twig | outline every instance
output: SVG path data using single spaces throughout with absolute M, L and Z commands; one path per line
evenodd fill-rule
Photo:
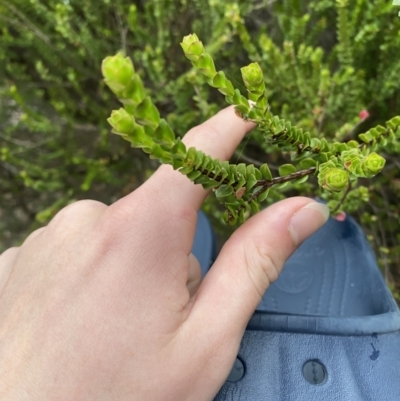
M 4 5 L 6 7 L 13 13 L 20 18 L 22 23 L 19 21 L 8 18 L 0 14 L 0 18 L 15 25 L 23 29 L 27 29 L 31 31 L 40 39 L 45 43 L 66 62 L 71 65 L 71 61 L 64 56 L 63 52 L 58 51 L 58 50 L 53 44 L 48 36 L 44 33 L 34 24 L 20 11 L 15 7 L 6 2 L 0 0 L 0 4 Z M 81 72 L 85 72 L 83 69 L 74 64 L 75 69 Z
M 248 203 L 255 199 L 268 189 L 275 185 L 283 183 L 310 175 L 316 171 L 316 167 L 311 167 L 311 168 L 303 170 L 298 171 L 281 177 L 277 177 L 270 180 L 261 180 L 257 181 L 255 187 L 261 186 L 261 188 L 249 198 Z
M 120 34 L 121 40 L 121 48 L 126 54 L 126 46 L 127 30 L 128 29 L 123 26 L 122 20 L 117 10 L 115 10 L 115 14 Z
M 340 200 L 338 204 L 332 212 L 332 214 L 336 213 L 342 205 L 344 201 L 349 193 L 352 187 L 350 182 L 345 192 Z
M 316 166 L 308 169 L 298 171 L 291 174 L 285 175 L 287 176 L 273 178 L 272 180 L 260 180 L 253 186 L 256 188 L 260 186 L 262 187 L 252 195 L 247 201 L 247 204 L 254 200 L 258 197 L 264 192 L 273 186 L 279 184 L 287 182 L 292 180 L 301 178 L 310 175 L 316 171 Z M 233 218 L 231 211 L 228 211 L 228 221 L 231 221 Z M 236 211 L 239 213 L 245 206 L 240 206 Z
M 252 164 L 257 167 L 259 167 L 266 163 L 264 163 L 260 161 L 250 157 L 244 154 L 239 152 L 240 151 L 235 151 L 235 154 L 234 154 L 238 159 L 242 159 L 244 161 Z M 278 170 L 279 168 L 278 166 L 268 163 L 268 165 L 271 169 Z

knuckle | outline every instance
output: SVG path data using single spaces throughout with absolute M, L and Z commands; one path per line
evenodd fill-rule
M 69 246 L 76 246 L 85 243 L 90 237 L 93 241 L 97 237 L 98 231 L 95 227 L 107 206 L 101 202 L 89 200 L 82 200 L 71 204 L 59 211 L 49 223 L 41 236 L 45 243 L 47 240 L 49 246 L 61 246 L 66 249 Z
M 186 135 L 184 137 L 184 141 L 187 145 L 188 146 L 194 146 L 196 142 L 198 142 L 199 138 L 203 141 L 212 139 L 216 134 L 216 130 L 212 128 L 204 127 L 204 125 L 199 125 L 195 127 L 194 127 L 188 131 Z
M 186 139 L 192 139 L 200 136 L 203 137 L 207 136 L 214 137 L 219 133 L 218 129 L 210 124 L 204 123 L 190 129 L 186 135 L 185 134 Z
M 184 137 L 183 142 L 189 147 L 193 146 L 200 149 L 203 148 L 204 151 L 213 153 L 213 149 L 218 148 L 223 153 L 221 157 L 225 159 L 229 157 L 229 153 L 227 147 L 220 141 L 221 135 L 221 130 L 217 127 L 210 123 L 206 122 L 191 129 L 188 132 Z
M 49 226 L 55 226 L 62 225 L 63 227 L 77 224 L 77 222 L 83 223 L 92 218 L 103 212 L 107 207 L 106 205 L 98 201 L 90 200 L 80 200 L 69 205 L 65 207 L 56 214 L 49 224 Z
M 27 236 L 27 237 L 23 242 L 23 246 L 25 246 L 36 238 L 42 234 L 46 227 L 42 227 L 40 228 L 35 230 Z
M 1 253 L 0 254 L 0 262 L 1 262 L 9 258 L 13 258 L 19 251 L 20 247 L 12 247 L 7 249 Z

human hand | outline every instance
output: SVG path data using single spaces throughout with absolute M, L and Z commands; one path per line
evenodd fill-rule
M 218 258 L 202 282 L 198 261 L 190 252 L 195 231 L 197 214 L 207 192 L 168 166 L 161 166 L 150 179 L 134 192 L 110 206 L 93 201 L 77 202 L 60 211 L 47 226 L 32 233 L 20 248 L 12 248 L 0 255 L 0 399 L 4 401 L 23 400 L 91 401 L 130 400 L 162 401 L 211 400 L 222 386 L 232 367 L 247 323 L 270 283 L 276 279 L 285 261 L 301 242 L 326 221 L 328 214 L 326 207 L 306 198 L 290 198 L 265 209 L 238 228 L 222 249 Z M 220 159 L 228 159 L 244 135 L 255 126 L 235 116 L 233 108 L 227 108 L 203 124 L 191 130 L 184 138 L 184 142 Z

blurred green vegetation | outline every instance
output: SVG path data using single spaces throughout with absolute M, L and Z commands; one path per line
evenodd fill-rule
M 217 63 L 217 69 L 223 69 L 236 86 L 240 86 L 240 67 L 254 60 L 262 66 L 273 112 L 303 128 L 315 130 L 327 137 L 349 140 L 361 132 L 398 114 L 400 109 L 400 21 L 397 8 L 387 0 L 248 0 L 156 0 L 152 1 L 98 0 L 0 0 L 0 251 L 17 244 L 32 230 L 44 224 L 65 205 L 78 199 L 93 198 L 109 204 L 133 190 L 150 175 L 158 165 L 138 150 L 130 148 L 129 144 L 112 135 L 106 120 L 111 110 L 118 107 L 116 99 L 102 82 L 100 68 L 102 59 L 121 50 L 132 59 L 154 102 L 177 134 L 182 135 L 191 127 L 203 121 L 225 105 L 223 97 L 205 83 L 205 79 L 194 71 L 184 56 L 179 44 L 183 36 L 195 31 Z M 362 183 L 371 190 L 370 196 L 353 214 L 362 224 L 375 249 L 386 278 L 394 293 L 400 297 L 400 205 L 399 148 L 395 146 L 384 153 L 387 163 L 382 175 Z M 266 155 L 271 149 L 256 131 L 239 148 L 232 161 L 260 164 L 267 161 L 272 167 L 285 162 L 285 156 L 277 152 Z M 211 198 L 204 206 L 221 236 L 229 235 L 229 229 L 219 222 L 223 209 Z M 314 196 L 311 186 L 304 184 L 274 195 L 272 199 L 299 194 Z M 369 118 L 360 118 L 359 113 L 368 109 Z

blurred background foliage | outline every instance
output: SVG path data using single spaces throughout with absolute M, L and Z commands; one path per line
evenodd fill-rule
M 118 106 L 115 98 L 101 80 L 100 66 L 102 59 L 121 50 L 132 59 L 157 107 L 179 135 L 208 118 L 225 105 L 223 96 L 206 84 L 204 78 L 194 72 L 179 46 L 183 36 L 195 32 L 216 61 L 217 69 L 223 69 L 236 86 L 241 87 L 239 67 L 258 60 L 263 69 L 273 112 L 302 127 L 325 137 L 346 140 L 400 113 L 400 18 L 389 0 L 160 0 L 0 0 L 0 251 L 20 243 L 29 232 L 47 222 L 62 207 L 78 199 L 92 198 L 109 204 L 133 190 L 156 169 L 158 164 L 111 133 L 105 118 Z M 399 150 L 395 147 L 386 151 L 387 164 L 382 174 L 363 184 L 373 191 L 352 214 L 361 223 L 373 245 L 388 283 L 396 296 L 400 299 L 400 203 Z M 264 152 L 272 150 L 255 131 L 243 143 L 232 160 L 258 164 L 266 162 L 273 168 L 285 162 L 285 155 Z M 220 223 L 222 210 L 211 197 L 204 206 L 221 237 L 229 235 L 229 228 Z M 309 185 L 303 184 L 272 195 L 271 200 L 298 194 L 314 196 Z

